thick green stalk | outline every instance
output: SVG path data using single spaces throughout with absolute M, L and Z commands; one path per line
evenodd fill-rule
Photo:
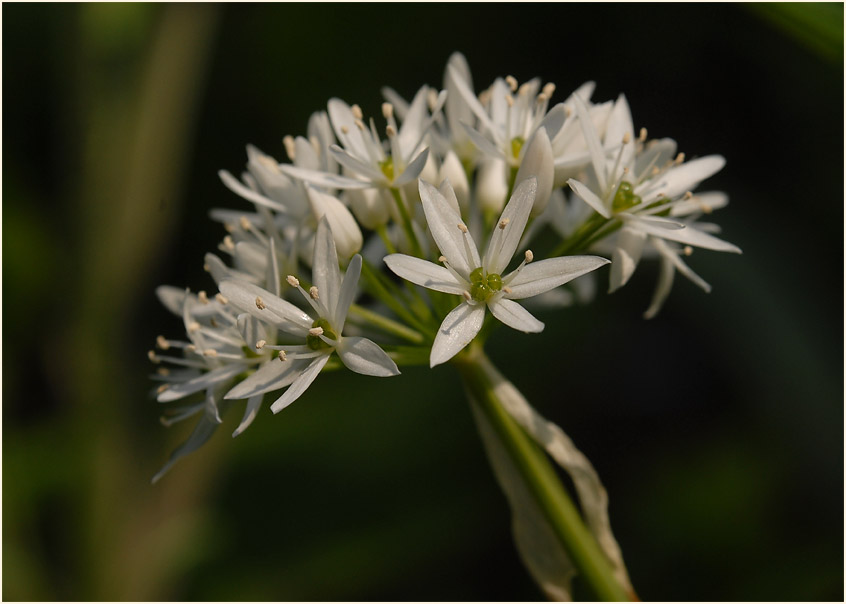
M 502 440 L 514 465 L 523 477 L 526 487 L 533 496 L 559 541 L 567 552 L 582 579 L 598 600 L 607 601 L 630 601 L 635 597 L 627 593 L 616 579 L 611 565 L 591 533 L 585 525 L 578 510 L 560 481 L 555 470 L 546 455 L 504 409 L 494 387 L 498 373 L 482 351 L 481 346 L 472 345 L 466 351 L 455 358 L 454 363 L 458 368 L 468 390 Z

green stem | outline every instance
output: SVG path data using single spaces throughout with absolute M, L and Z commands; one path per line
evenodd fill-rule
M 411 312 L 406 307 L 402 302 L 404 298 L 401 293 L 401 291 L 390 283 L 390 288 L 383 282 L 381 274 L 376 270 L 365 260 L 362 265 L 362 274 L 366 291 L 390 308 L 397 316 L 408 324 L 424 334 L 428 333 L 432 330 Z
M 607 219 L 603 217 L 598 213 L 594 213 L 589 219 L 578 228 L 575 232 L 552 251 L 548 256 L 553 257 L 575 253 L 577 251 L 587 248 L 586 242 L 595 242 L 593 236 L 612 219 Z
M 593 536 L 584 523 L 577 508 L 564 488 L 546 455 L 504 409 L 494 387 L 495 383 L 504 379 L 490 362 L 480 347 L 473 344 L 452 361 L 457 367 L 467 388 L 503 442 L 513 463 L 524 479 L 525 485 L 536 501 L 560 542 L 567 552 L 582 579 L 599 601 L 631 601 L 634 596 L 628 594 L 615 578 L 612 567 Z
M 409 328 L 404 325 L 390 319 L 361 306 L 354 304 L 350 306 L 349 317 L 359 319 L 363 322 L 388 333 L 415 344 L 421 344 L 425 341 L 425 337 L 419 332 Z
M 377 233 L 385 245 L 386 249 L 389 254 L 393 254 L 397 252 L 397 251 L 390 239 L 388 235 L 387 230 L 384 224 L 377 226 L 376 231 Z

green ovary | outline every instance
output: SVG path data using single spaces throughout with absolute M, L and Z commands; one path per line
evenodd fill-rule
M 525 140 L 521 137 L 516 137 L 511 140 L 511 149 L 514 159 L 518 159 L 523 146 L 525 144 Z
M 470 276 L 471 286 L 470 293 L 472 298 L 479 302 L 485 302 L 493 295 L 502 289 L 502 277 L 498 274 L 492 273 L 486 275 L 482 267 L 478 267 L 471 272 Z
M 323 329 L 323 335 L 329 339 L 334 340 L 338 339 L 336 334 L 329 323 L 326 319 L 321 318 L 314 321 L 311 328 L 319 327 Z M 309 348 L 316 351 L 317 350 L 332 348 L 332 346 L 323 341 L 320 336 L 307 335 L 306 339 L 306 343 Z
M 613 199 L 612 205 L 612 209 L 617 212 L 626 210 L 639 204 L 643 201 L 640 196 L 634 194 L 634 187 L 630 182 L 622 181 L 617 190 Z
M 393 182 L 394 176 L 394 163 L 392 157 L 389 155 L 385 160 L 379 163 L 380 168 L 383 173 L 390 182 Z

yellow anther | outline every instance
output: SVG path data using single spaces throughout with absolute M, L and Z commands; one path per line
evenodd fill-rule
M 252 227 L 251 223 L 250 222 L 246 216 L 241 216 L 239 219 L 239 224 L 242 229 L 246 231 L 249 231 Z
M 217 293 L 215 296 L 216 301 L 220 303 L 222 305 L 228 304 L 228 299 L 221 293 Z
M 170 343 L 161 335 L 159 335 L 156 340 L 157 345 L 160 349 L 164 350 L 168 350 L 170 347 Z
M 534 255 L 533 257 L 533 252 L 530 250 L 526 250 L 525 253 L 525 259 L 527 263 L 529 263 L 533 261 Z
M 291 161 L 295 161 L 296 147 L 294 138 L 290 135 L 286 135 L 283 139 L 283 144 L 286 150 L 287 155 Z
M 317 337 L 323 335 L 324 331 L 322 327 L 318 326 L 309 329 L 309 335 Z
M 350 107 L 353 117 L 357 120 L 362 120 L 363 118 L 363 113 L 359 105 L 355 104 L 354 104 Z
M 647 129 L 644 127 L 642 127 L 639 132 L 638 142 L 642 143 L 646 141 L 647 137 Z
M 468 232 L 468 228 L 462 223 L 459 223 L 457 226 L 458 228 L 461 232 L 466 234 Z
M 231 236 L 228 235 L 224 237 L 223 242 L 225 248 L 230 252 L 235 250 L 235 245 L 233 240 Z
M 299 280 L 295 277 L 292 275 L 288 275 L 286 279 L 289 284 L 294 287 L 298 287 L 299 285 Z
M 161 394 L 169 388 L 171 386 L 168 384 L 161 384 L 157 389 L 157 394 Z
M 159 358 L 158 358 L 153 350 L 149 350 L 147 355 L 149 360 L 154 363 L 159 363 L 161 362 Z
M 388 102 L 384 102 L 381 107 L 383 116 L 387 120 L 391 119 L 394 113 L 394 109 L 392 104 Z
M 504 230 L 509 223 L 510 219 L 506 217 L 501 220 L 498 226 L 501 230 Z
M 207 294 L 204 290 L 202 290 L 198 292 L 198 301 L 204 304 L 208 304 L 209 300 Z
M 515 77 L 514 77 L 510 75 L 506 76 L 505 81 L 508 85 L 512 92 L 513 92 L 517 91 L 518 87 L 518 82 Z
M 472 300 L 472 296 L 470 292 L 465 290 L 465 291 L 462 292 L 462 295 L 467 302 L 469 302 Z
M 312 286 L 309 290 L 309 294 L 312 299 L 317 300 L 319 299 L 319 292 L 317 286 Z
M 688 245 L 683 248 L 683 252 L 685 256 L 691 256 L 693 252 L 693 248 L 692 247 Z
M 213 358 L 218 356 L 218 352 L 214 349 L 207 349 L 202 352 L 204 356 Z
M 266 304 L 264 302 L 260 296 L 257 296 L 255 300 L 256 307 L 260 310 L 263 310 L 267 308 Z
M 193 321 L 187 326 L 187 330 L 190 334 L 191 333 L 195 332 L 201 329 L 201 326 L 199 322 Z
M 258 340 L 255 344 L 255 348 L 260 351 L 266 344 L 266 340 L 260 339 L 262 340 Z
M 280 350 L 278 353 L 278 357 L 280 361 L 284 362 L 287 361 L 287 357 L 285 352 L 284 350 Z

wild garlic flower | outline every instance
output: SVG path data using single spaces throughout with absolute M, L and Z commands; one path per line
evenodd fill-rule
M 264 340 L 255 344 L 256 348 L 277 351 L 274 359 L 268 362 L 226 394 L 226 399 L 250 398 L 288 386 L 287 390 L 270 407 L 275 414 L 298 399 L 322 370 L 333 352 L 337 352 L 343 364 L 353 371 L 366 375 L 385 377 L 400 374 L 397 366 L 379 346 L 367 338 L 342 335 L 348 311 L 356 295 L 361 266 L 361 255 L 354 256 L 342 280 L 335 243 L 327 219 L 322 219 L 318 226 L 315 244 L 312 278 L 314 284 L 306 291 L 295 276 L 289 274 L 287 283 L 297 289 L 314 312 L 315 318 L 272 293 L 252 284 L 225 280 L 220 286 L 221 293 L 236 307 L 258 319 L 270 331 L 279 331 L 298 337 L 303 344 L 272 344 Z
M 726 162 L 721 156 L 713 155 L 684 162 L 684 154 L 675 155 L 676 145 L 671 139 L 662 139 L 646 144 L 647 133 L 643 128 L 636 139 L 629 107 L 622 95 L 615 104 L 605 130 L 604 145 L 583 101 L 576 97 L 575 107 L 590 150 L 592 170 L 585 181 L 570 178 L 569 185 L 578 197 L 606 220 L 616 219 L 622 224 L 613 254 L 609 292 L 624 285 L 632 275 L 643 253 L 644 244 L 664 240 L 717 251 L 740 253 L 739 248 L 696 227 L 694 223 L 677 220 L 676 216 L 683 216 L 689 208 L 708 207 L 706 202 L 695 201 L 692 191 L 699 183 L 720 170 Z M 660 244 L 656 248 L 663 256 L 668 248 Z
M 427 110 L 428 88 L 422 87 L 406 114 L 401 128 L 397 124 L 392 103 L 384 103 L 382 107 L 383 116 L 387 124 L 385 132 L 388 141 L 383 141 L 376 129 L 375 122 L 371 119 L 369 125 L 365 124 L 363 112 L 358 105 L 349 105 L 340 99 L 334 98 L 328 102 L 328 115 L 337 138 L 341 145 L 332 145 L 329 150 L 335 160 L 346 169 L 348 176 L 339 176 L 332 173 L 286 165 L 280 166 L 285 173 L 314 185 L 341 189 L 378 188 L 398 188 L 414 181 L 421 173 L 426 165 L 430 151 L 425 145 L 425 138 L 429 128 L 442 107 L 446 97 L 445 92 L 435 97 L 431 116 Z
M 440 266 L 422 259 L 402 254 L 392 254 L 385 258 L 386 265 L 399 276 L 421 286 L 441 292 L 462 296 L 462 302 L 446 316 L 437 333 L 430 355 L 430 365 L 435 366 L 449 360 L 474 339 L 481 329 L 487 307 L 498 320 L 517 330 L 530 333 L 542 331 L 545 325 L 515 301 L 541 294 L 608 263 L 607 259 L 590 256 L 574 256 L 548 259 L 533 263 L 533 253 L 527 249 L 520 265 L 511 272 L 504 274 L 521 239 L 532 207 L 537 189 L 536 179 L 530 178 L 517 187 L 494 228 L 484 258 L 481 258 L 473 238 L 455 206 L 446 197 L 454 198 L 448 182 L 443 185 L 446 195 L 430 184 L 420 180 L 420 193 L 426 218 L 433 238 L 442 254 Z
M 265 328 L 249 315 L 235 313 L 226 299 L 219 294 L 210 300 L 205 292 L 194 294 L 170 286 L 161 286 L 156 292 L 165 306 L 184 320 L 188 341 L 167 339 L 163 336 L 157 337 L 158 352 L 151 350 L 148 356 L 158 367 L 154 379 L 163 383 L 157 388 L 157 400 L 162 403 L 170 403 L 200 392 L 204 393 L 203 401 L 169 411 L 161 420 L 167 426 L 200 413 L 200 419 L 188 440 L 175 450 L 167 463 L 154 477 L 154 482 L 166 473 L 180 458 L 197 449 L 208 440 L 222 420 L 221 415 L 230 404 L 223 400 L 224 393 L 232 387 L 237 377 L 265 360 L 269 354 L 251 348 L 247 343 L 266 337 Z M 233 436 L 238 435 L 250 425 L 261 403 L 261 397 L 250 399 L 241 422 Z

